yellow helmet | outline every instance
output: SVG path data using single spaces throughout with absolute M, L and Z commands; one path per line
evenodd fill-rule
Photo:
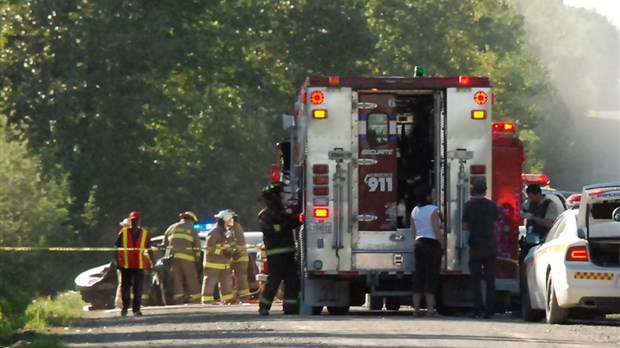
M 198 222 L 198 220 L 197 215 L 190 211 L 187 211 L 178 215 L 182 219 L 191 219 L 195 221 L 193 222 Z

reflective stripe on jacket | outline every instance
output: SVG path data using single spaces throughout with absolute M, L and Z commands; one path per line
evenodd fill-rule
M 147 269 L 147 264 L 144 253 L 150 240 L 149 232 L 145 229 L 139 228 L 140 232 L 139 232 L 137 240 L 133 240 L 130 227 L 126 227 L 121 230 L 122 244 L 121 249 L 118 253 L 118 265 L 123 268 L 138 269 Z
M 230 244 L 226 236 L 226 231 L 221 227 L 217 226 L 208 233 L 203 264 L 205 267 L 221 269 L 226 269 L 230 266 L 231 257 L 226 257 L 224 251 L 225 251 L 231 248 Z M 208 267 L 209 264 L 227 265 L 228 267 L 222 268 L 224 266 L 212 267 Z
M 167 247 L 166 254 L 168 256 L 173 255 L 177 259 L 195 262 L 200 255 L 200 241 L 198 235 L 193 226 L 193 222 L 183 220 L 170 226 L 165 233 L 164 243 Z

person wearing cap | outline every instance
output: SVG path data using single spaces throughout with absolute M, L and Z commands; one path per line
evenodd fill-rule
M 121 277 L 121 273 L 119 269 L 116 270 L 117 274 L 117 278 L 118 282 L 117 289 L 115 297 L 115 304 L 116 308 L 123 309 L 122 300 L 121 283 L 122 279 Z M 131 226 L 131 222 L 128 218 L 124 218 L 119 224 L 122 228 Z
M 426 303 L 426 316 L 435 316 L 435 293 L 439 284 L 441 263 L 444 245 L 444 238 L 441 231 L 441 225 L 439 209 L 433 202 L 432 188 L 426 184 L 418 184 L 415 188 L 415 197 L 417 198 L 418 204 L 412 209 L 410 223 L 410 231 L 415 241 L 413 246 L 416 269 L 413 275 L 413 293 L 412 297 L 413 307 L 413 315 L 418 317 L 423 315 L 420 309 L 422 296 L 423 293 Z
M 234 299 L 237 303 L 241 299 L 249 297 L 250 294 L 248 278 L 248 271 L 249 256 L 247 250 L 246 240 L 244 234 L 244 230 L 241 224 L 240 224 L 238 215 L 234 211 L 229 210 L 233 217 L 231 229 L 231 247 L 237 250 L 236 251 L 231 262 L 231 266 L 234 282 L 233 287 Z
M 464 204 L 462 216 L 462 226 L 464 231 L 468 231 L 468 241 L 470 257 L 469 262 L 471 284 L 472 288 L 474 317 L 481 318 L 492 318 L 495 312 L 495 277 L 496 243 L 495 232 L 498 227 L 499 214 L 497 204 L 485 197 L 487 190 L 487 183 L 484 177 L 472 177 L 471 199 Z M 486 289 L 486 298 L 484 302 L 482 298 L 481 280 L 485 279 Z M 484 278 L 482 276 L 484 270 Z
M 118 234 L 115 244 L 117 265 L 121 272 L 121 291 L 122 303 L 121 316 L 126 316 L 131 303 L 133 315 L 142 315 L 141 309 L 144 277 L 144 270 L 152 269 L 154 257 L 153 252 L 150 248 L 151 244 L 150 234 L 147 230 L 141 227 L 141 217 L 140 213 L 136 211 L 132 211 L 127 218 L 131 221 L 131 226 L 123 227 Z M 130 293 L 133 288 L 133 301 Z M 148 258 L 145 254 L 146 250 L 148 253 Z
M 298 219 L 293 215 L 287 212 L 281 200 L 281 189 L 279 183 L 274 183 L 263 188 L 262 197 L 266 206 L 258 215 L 259 225 L 263 235 L 269 269 L 269 274 L 259 300 L 259 315 L 268 315 L 281 282 L 284 282 L 283 308 L 284 314 L 299 314 L 299 286 L 298 264 L 295 258 L 296 248 L 294 231 L 299 225 Z
M 200 261 L 201 246 L 199 236 L 193 225 L 198 221 L 197 217 L 192 211 L 188 211 L 179 214 L 180 221 L 169 226 L 164 235 L 164 245 L 166 248 L 166 257 L 172 258 L 171 268 L 169 273 L 173 286 L 173 294 L 172 299 L 174 304 L 189 303 L 199 303 L 201 294 L 198 271 L 196 265 Z
M 236 251 L 230 244 L 231 234 L 226 231 L 233 225 L 233 215 L 227 210 L 223 210 L 214 216 L 217 220 L 216 226 L 208 233 L 205 250 L 203 267 L 202 304 L 211 304 L 215 303 L 215 288 L 219 282 L 220 292 L 220 299 L 221 303 L 230 303 L 233 299 L 231 265 L 231 261 Z

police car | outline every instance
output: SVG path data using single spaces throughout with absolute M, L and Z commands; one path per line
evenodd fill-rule
M 524 261 L 525 271 L 522 287 L 522 315 L 525 321 L 537 321 L 545 317 L 549 324 L 561 324 L 574 316 L 587 319 L 596 318 L 603 314 L 620 313 L 620 183 L 611 183 L 586 186 L 582 190 L 579 208 L 565 211 L 556 220 L 544 241 L 536 240 L 536 236 L 532 234 L 526 235 L 526 242 L 535 245 L 527 254 Z

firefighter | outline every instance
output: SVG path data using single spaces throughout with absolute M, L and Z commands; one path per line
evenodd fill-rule
M 122 309 L 123 307 L 122 303 L 121 282 L 122 281 L 120 269 L 116 269 L 117 274 L 117 278 L 118 282 L 117 289 L 115 297 L 115 304 L 116 308 Z M 131 225 L 130 219 L 126 218 L 118 224 L 121 226 L 121 229 L 126 227 L 130 227 Z
M 188 211 L 179 214 L 180 221 L 173 224 L 167 229 L 164 235 L 164 245 L 166 248 L 166 257 L 172 258 L 172 265 L 169 274 L 173 283 L 173 303 L 175 304 L 200 302 L 200 298 L 201 294 L 200 289 L 199 278 L 196 264 L 200 262 L 200 240 L 197 232 L 194 228 L 194 223 L 198 221 L 197 217 L 192 211 Z
M 299 290 L 299 279 L 295 254 L 295 242 L 294 229 L 298 227 L 299 223 L 295 216 L 286 212 L 281 200 L 281 186 L 276 183 L 263 187 L 262 196 L 266 206 L 258 215 L 259 223 L 263 236 L 269 268 L 269 274 L 259 301 L 259 314 L 268 315 L 274 298 L 282 281 L 284 282 L 283 310 L 285 314 L 299 314 L 298 294 Z
M 204 256 L 204 272 L 202 288 L 202 304 L 215 304 L 215 299 L 214 295 L 215 287 L 219 282 L 220 290 L 220 301 L 223 303 L 228 303 L 233 300 L 232 285 L 231 260 L 236 251 L 230 244 L 230 234 L 226 230 L 232 226 L 233 220 L 232 214 L 228 210 L 223 210 L 214 216 L 217 220 L 216 226 L 210 231 L 207 237 L 206 248 Z
M 246 298 L 250 295 L 247 270 L 248 270 L 249 257 L 243 228 L 239 221 L 238 215 L 233 211 L 229 210 L 229 211 L 233 217 L 233 223 L 231 229 L 232 234 L 231 245 L 237 251 L 233 257 L 231 264 L 232 271 L 235 279 L 234 287 L 235 300 L 238 301 L 239 299 Z
M 123 307 L 121 310 L 121 316 L 127 315 L 131 299 L 130 292 L 133 286 L 133 292 L 132 311 L 134 315 L 138 316 L 142 315 L 141 310 L 141 305 L 143 288 L 144 274 L 144 269 L 153 269 L 153 263 L 154 257 L 153 252 L 150 248 L 151 244 L 150 235 L 148 231 L 140 226 L 141 222 L 141 217 L 140 213 L 136 211 L 132 211 L 128 217 L 131 223 L 131 227 L 123 227 L 117 237 L 115 245 L 117 247 L 116 258 L 121 274 L 121 290 Z M 148 250 L 148 258 L 143 251 Z

